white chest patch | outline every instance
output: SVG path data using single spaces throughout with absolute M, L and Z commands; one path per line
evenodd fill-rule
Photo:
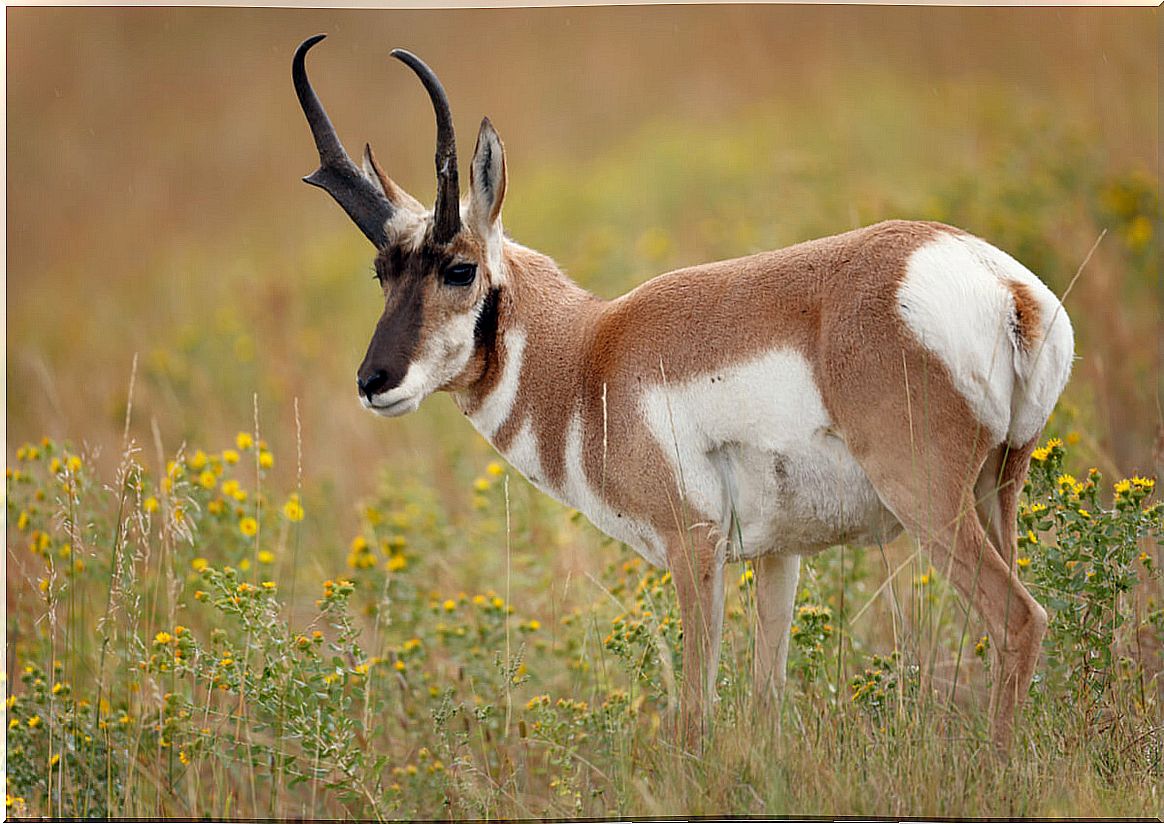
M 522 420 L 507 449 L 499 450 L 508 462 L 538 489 L 556 500 L 581 512 L 597 527 L 611 537 L 632 547 L 653 565 L 666 566 L 666 550 L 661 538 L 649 525 L 615 511 L 603 500 L 591 479 L 587 478 L 583 464 L 582 423 L 580 413 L 574 412 L 568 428 L 565 449 L 565 475 L 562 488 L 555 488 L 547 482 L 537 439 L 530 418 Z M 499 382 L 477 410 L 468 417 L 475 427 L 496 449 L 495 436 L 511 415 L 518 392 L 526 342 L 525 333 L 519 329 L 508 332 L 505 339 L 507 355 Z
M 476 411 L 468 416 L 474 426 L 490 443 L 498 431 L 511 414 L 518 391 L 526 341 L 526 335 L 523 329 L 514 329 L 505 334 L 505 345 L 506 357 L 498 383 Z
M 655 386 L 644 395 L 644 409 L 648 425 L 672 463 L 680 492 L 696 510 L 716 520 L 723 535 L 730 537 L 729 557 L 753 557 L 771 552 L 807 554 L 841 542 L 867 543 L 891 537 L 900 528 L 841 439 L 834 432 L 807 362 L 799 352 L 785 349 L 770 352 L 749 362 L 706 373 L 677 384 Z
M 666 567 L 666 547 L 657 532 L 648 525 L 616 511 L 601 497 L 595 483 L 600 484 L 602 479 L 588 479 L 585 472 L 582 455 L 582 422 L 580 413 L 576 412 L 571 417 L 566 438 L 564 489 L 555 497 L 579 510 L 599 529 L 613 538 L 631 546 L 649 562 L 658 567 Z

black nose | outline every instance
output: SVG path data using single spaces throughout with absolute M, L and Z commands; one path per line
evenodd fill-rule
M 370 400 L 377 394 L 385 389 L 389 381 L 389 376 L 387 370 L 379 369 L 366 378 L 357 375 L 357 381 L 359 392 Z

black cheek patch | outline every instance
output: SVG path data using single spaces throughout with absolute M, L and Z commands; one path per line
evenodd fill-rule
M 500 291 L 499 287 L 493 287 L 488 292 L 476 321 L 474 331 L 475 348 L 483 353 L 487 360 L 491 357 L 496 345 Z

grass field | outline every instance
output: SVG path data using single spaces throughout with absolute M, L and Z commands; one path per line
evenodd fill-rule
M 248 10 L 8 9 L 7 598 L 7 797 L 9 815 L 436 818 L 625 815 L 1160 816 L 1164 773 L 1160 470 L 1160 250 L 1157 11 L 676 7 L 421 13 Z M 287 76 L 293 46 L 317 30 L 333 35 L 311 55 L 313 78 L 350 150 L 369 138 L 392 176 L 424 201 L 431 195 L 432 116 L 415 81 L 385 56 L 402 45 L 428 59 L 448 86 L 465 156 L 479 116 L 488 113 L 506 141 L 510 176 L 505 225 L 514 239 L 552 254 L 584 287 L 609 298 L 667 268 L 779 246 L 896 216 L 947 221 L 979 234 L 1017 257 L 1066 296 L 1080 359 L 1048 430 L 1021 516 L 1020 573 L 1055 618 L 1011 759 L 992 754 L 984 721 L 990 654 L 979 624 L 907 538 L 883 548 L 830 550 L 807 564 L 798 606 L 789 692 L 777 718 L 758 714 L 750 695 L 750 572 L 732 567 L 716 726 L 701 760 L 671 745 L 681 633 L 668 580 L 507 470 L 443 396 L 409 418 L 383 422 L 358 409 L 351 381 L 380 308 L 366 244 L 326 197 L 298 182 L 315 161 Z

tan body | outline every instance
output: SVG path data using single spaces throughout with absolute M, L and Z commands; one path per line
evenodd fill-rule
M 992 717 L 996 739 L 1005 745 L 1036 665 L 1047 616 L 1014 574 L 1017 499 L 1037 437 L 1068 377 L 1073 345 L 1070 324 L 1053 294 L 1018 262 L 974 237 L 941 224 L 893 221 L 776 251 L 669 272 L 610 302 L 576 287 L 549 258 L 507 240 L 499 221 L 506 183 L 503 146 L 489 122 L 483 122 L 472 163 L 470 195 L 456 207 L 455 158 L 443 90 L 424 64 L 408 54 L 404 59 L 425 81 L 438 115 L 440 181 L 437 208 L 430 213 L 383 175 L 368 150 L 356 193 L 329 182 L 330 190 L 375 244 L 386 306 L 358 375 L 362 403 L 386 417 L 413 411 L 432 391 L 448 390 L 478 430 L 522 473 L 545 492 L 583 512 L 596 526 L 673 573 L 684 627 L 683 737 L 697 748 L 713 691 L 721 638 L 724 563 L 753 558 L 757 575 L 756 691 L 766 700 L 781 689 L 800 557 L 839 543 L 878 543 L 908 529 L 986 622 L 997 661 Z M 321 129 L 317 100 L 300 91 L 330 181 L 354 174 Z
M 891 539 L 906 524 L 983 614 L 995 637 L 1007 637 L 1008 684 L 1001 680 L 996 709 L 1006 725 L 1034 667 L 1046 615 L 1013 575 L 1015 505 L 1034 438 L 1010 448 L 994 441 L 955 388 L 940 358 L 925 349 L 898 318 L 895 297 L 911 253 L 937 235 L 960 232 L 937 224 L 891 222 L 777 251 L 668 273 L 611 302 L 598 300 L 567 281 L 549 259 L 517 246 L 505 250 L 508 299 L 502 303 L 501 342 L 476 381 L 454 395 L 472 421 L 498 392 L 508 357 L 520 357 L 516 391 L 499 426 L 481 431 L 530 480 L 657 564 L 669 567 L 679 588 L 685 625 L 699 624 L 705 650 L 687 645 L 689 704 L 703 704 L 702 685 L 713 683 L 722 605 L 722 564 L 741 557 L 757 559 L 762 616 L 756 674 L 780 687 L 799 557 L 839 543 L 870 544 Z M 797 463 L 775 447 L 782 429 L 803 429 L 801 417 L 780 418 L 788 405 L 759 410 L 769 428 L 731 425 L 768 397 L 759 390 L 727 398 L 735 413 L 696 432 L 672 422 L 691 415 L 684 402 L 700 400 L 689 384 L 730 384 L 733 371 L 776 350 L 801 354 L 807 363 L 828 420 L 814 425 L 796 449 L 818 461 Z M 671 390 L 661 430 L 648 422 L 647 398 L 661 388 Z M 571 456 L 571 426 L 580 432 L 579 457 Z M 525 340 L 516 354 L 504 341 L 515 333 Z M 976 509 L 997 514 L 994 524 L 979 520 Z M 698 437 L 698 457 L 680 439 Z M 689 494 L 700 485 L 716 490 L 710 496 Z M 686 465 L 674 455 L 689 452 Z

